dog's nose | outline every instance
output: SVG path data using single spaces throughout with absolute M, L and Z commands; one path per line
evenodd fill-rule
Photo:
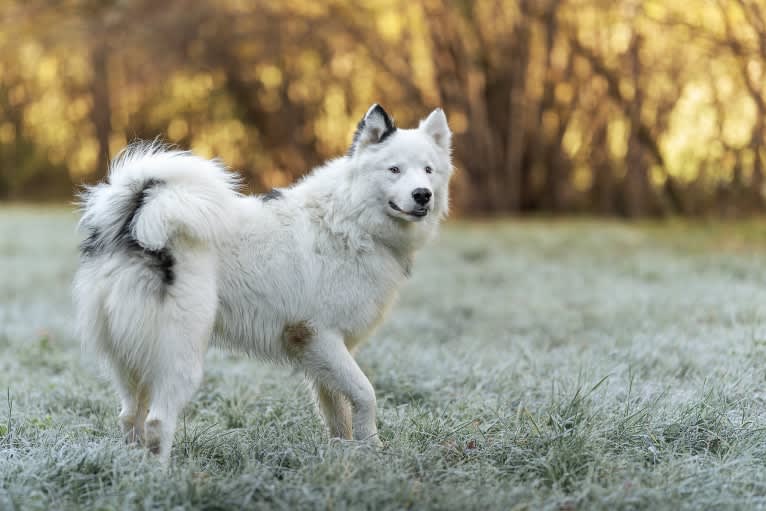
M 425 206 L 429 202 L 432 196 L 432 192 L 426 188 L 416 188 L 412 193 L 413 198 L 418 205 Z

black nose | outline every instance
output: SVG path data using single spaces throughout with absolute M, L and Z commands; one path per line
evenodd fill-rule
M 425 206 L 429 202 L 432 196 L 432 192 L 426 188 L 416 188 L 412 193 L 413 198 L 418 205 Z

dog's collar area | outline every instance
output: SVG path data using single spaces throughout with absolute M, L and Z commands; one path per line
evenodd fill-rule
M 403 210 L 399 207 L 392 201 L 389 201 L 389 206 L 396 211 L 408 215 L 416 217 L 425 217 L 428 213 L 428 209 L 425 207 L 419 207 L 409 212 Z

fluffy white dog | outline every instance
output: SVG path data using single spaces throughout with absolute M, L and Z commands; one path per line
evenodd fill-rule
M 378 444 L 375 390 L 352 356 L 352 349 L 379 324 L 409 273 L 415 251 L 434 235 L 448 208 L 448 185 L 451 174 L 451 135 L 444 112 L 437 108 L 415 129 L 398 129 L 383 108 L 374 104 L 359 123 L 349 153 L 320 167 L 293 186 L 261 196 L 242 196 L 237 193 L 238 179 L 218 163 L 152 144 L 130 146 L 113 162 L 107 181 L 83 192 L 81 228 L 86 237 L 81 246 L 82 259 L 74 283 L 78 331 L 86 349 L 97 353 L 107 362 L 122 404 L 120 423 L 128 441 L 142 443 L 165 463 L 169 456 L 178 415 L 202 381 L 204 357 L 210 343 L 299 367 L 313 384 L 321 413 L 332 436 Z

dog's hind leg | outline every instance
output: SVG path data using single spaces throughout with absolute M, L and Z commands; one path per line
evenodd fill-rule
M 175 321 L 165 328 L 160 340 L 162 345 L 148 385 L 149 401 L 149 409 L 144 428 L 145 445 L 153 454 L 158 454 L 162 463 L 166 463 L 169 458 L 178 416 L 196 391 L 202 381 L 204 356 L 208 345 L 212 324 L 212 315 L 207 322 L 200 322 L 200 318 L 188 319 L 186 323 Z
M 100 302 L 101 293 L 89 290 L 75 294 L 78 306 L 78 323 L 79 333 L 83 340 L 85 349 L 99 353 L 106 361 L 111 370 L 113 384 L 121 402 L 121 410 L 118 418 L 120 427 L 127 444 L 141 443 L 142 439 L 144 419 L 146 415 L 146 396 L 139 384 L 139 379 L 136 372 L 129 370 L 125 359 L 114 340 L 119 338 L 112 335 L 108 327 L 108 318 Z
M 122 432 L 125 439 L 126 443 L 131 444 L 142 443 L 144 434 L 144 422 L 148 412 L 147 403 L 147 395 L 144 387 L 137 382 L 136 378 L 127 371 L 115 368 L 114 371 L 114 379 L 121 402 L 121 410 L 119 416 L 119 420 Z
M 351 404 L 342 394 L 331 390 L 322 383 L 314 382 L 314 390 L 317 403 L 321 414 L 332 438 L 340 438 L 350 440 L 352 437 L 352 415 Z
M 144 428 L 145 445 L 152 452 L 159 455 L 161 462 L 166 463 L 169 458 L 178 416 L 196 391 L 202 381 L 204 359 L 212 331 L 218 302 L 215 281 L 215 268 L 209 259 L 205 259 L 202 253 L 180 255 L 178 276 L 172 292 L 163 302 L 155 318 L 159 322 L 153 360 L 149 363 L 150 369 L 146 379 L 149 401 L 149 409 Z M 182 259 L 183 255 L 190 256 L 186 261 Z
M 368 442 L 374 445 L 382 445 L 377 435 L 376 416 L 376 401 L 374 389 L 346 347 L 342 336 L 337 332 L 319 332 L 306 343 L 298 357 L 306 373 L 329 392 L 340 394 L 349 400 L 352 410 L 353 439 Z

